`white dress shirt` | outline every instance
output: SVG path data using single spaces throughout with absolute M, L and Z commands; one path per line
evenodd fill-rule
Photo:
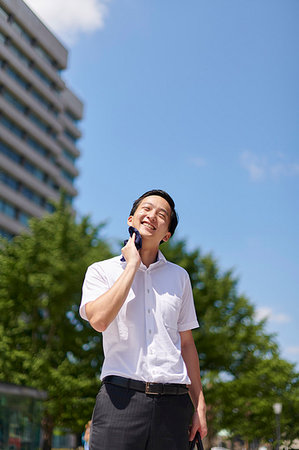
M 138 380 L 153 382 L 190 384 L 185 364 L 181 355 L 181 344 L 179 332 L 185 331 L 198 327 L 190 280 L 187 272 L 179 266 L 167 261 L 159 250 L 157 261 L 148 267 L 141 263 L 135 277 L 128 295 L 124 303 L 116 317 L 103 333 L 103 346 L 105 358 L 101 375 L 101 379 L 108 375 L 117 375 Z M 94 300 L 111 288 L 124 270 L 126 262 L 120 262 L 120 255 L 111 259 L 94 263 L 87 270 L 82 290 L 82 298 L 80 308 L 80 314 L 83 319 L 87 320 L 85 309 L 87 303 Z

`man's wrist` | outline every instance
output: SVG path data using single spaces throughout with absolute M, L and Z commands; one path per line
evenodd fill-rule
M 127 262 L 126 268 L 129 270 L 132 270 L 137 271 L 140 265 L 140 264 L 139 260 L 138 262 Z

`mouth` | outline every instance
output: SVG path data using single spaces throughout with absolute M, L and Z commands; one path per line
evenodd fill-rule
M 146 228 L 150 230 L 154 230 L 153 231 L 157 229 L 153 226 L 153 225 L 148 222 L 146 222 L 144 221 L 140 223 Z

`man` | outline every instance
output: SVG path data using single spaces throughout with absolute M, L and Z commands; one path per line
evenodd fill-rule
M 184 269 L 167 261 L 159 250 L 159 244 L 168 241 L 177 226 L 177 217 L 173 200 L 165 191 L 151 189 L 134 202 L 127 224 L 138 230 L 142 238 L 142 248 L 137 252 L 134 233 L 122 250 L 123 262 L 120 256 L 93 264 L 88 268 L 84 282 L 80 314 L 96 330 L 103 333 L 103 345 L 105 357 L 101 375 L 103 384 L 97 397 L 92 419 L 91 433 L 89 445 L 91 450 L 188 450 L 188 441 L 193 439 L 198 429 L 202 438 L 207 434 L 204 397 L 202 390 L 198 357 L 192 335 L 191 329 L 198 327 L 189 277 Z M 191 417 L 193 423 L 188 433 Z

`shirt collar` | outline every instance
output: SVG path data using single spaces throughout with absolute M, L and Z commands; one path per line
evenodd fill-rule
M 164 263 L 168 262 L 167 261 L 165 257 L 161 251 L 159 249 L 158 253 L 158 257 L 157 262 L 159 262 L 159 261 Z
M 163 264 L 167 263 L 167 261 L 165 257 L 161 251 L 159 249 L 158 251 L 157 260 L 148 267 L 148 268 L 141 262 L 139 269 L 143 270 L 143 271 L 158 267 L 159 266 Z M 126 261 L 121 261 L 121 260 L 120 261 L 122 264 L 126 264 Z M 120 259 L 122 256 L 123 255 L 120 255 Z

